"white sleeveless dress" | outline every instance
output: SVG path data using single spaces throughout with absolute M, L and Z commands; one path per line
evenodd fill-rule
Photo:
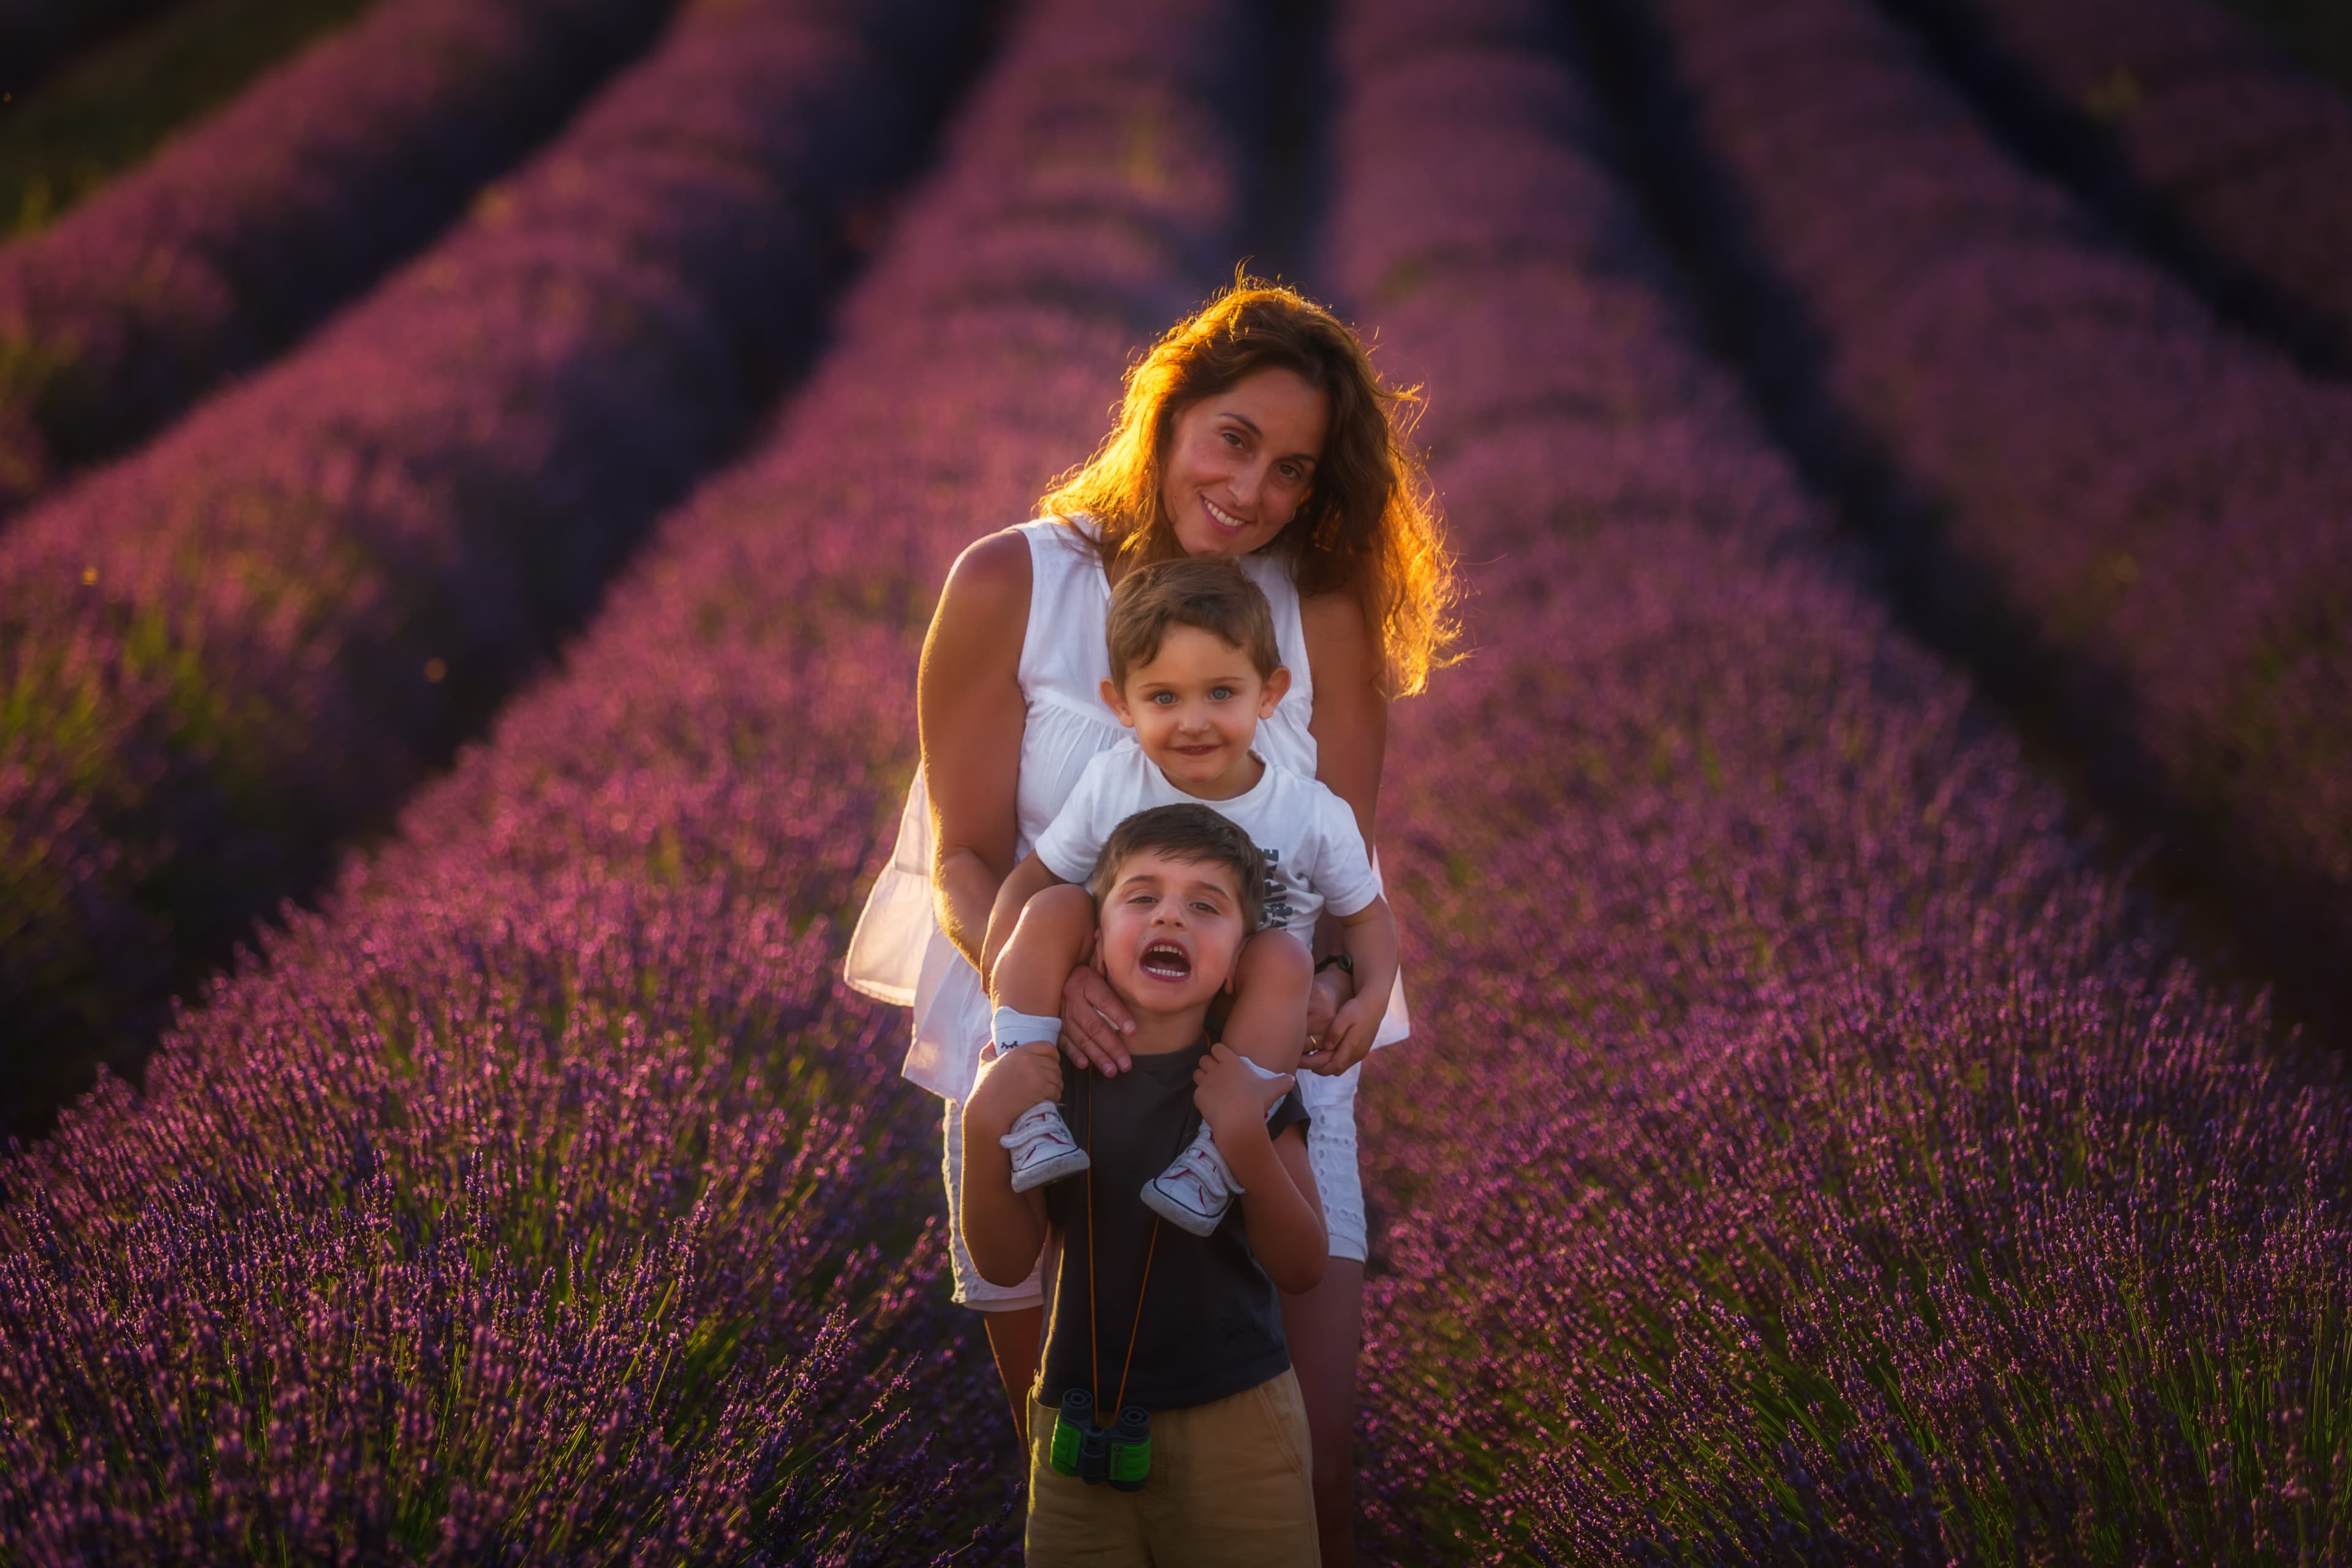
M 1101 700 L 1098 687 L 1109 676 L 1106 626 L 1110 588 L 1091 547 L 1072 523 L 1047 517 L 1020 526 L 1032 557 L 1032 593 L 1017 679 L 1026 704 L 1016 792 L 1016 863 L 1056 815 L 1092 757 L 1129 734 Z M 846 955 L 845 980 L 860 993 L 913 1010 L 913 1038 L 902 1069 L 907 1078 L 948 1100 L 950 1144 L 960 1146 L 960 1104 L 971 1091 L 991 1013 L 976 971 L 938 927 L 931 882 L 934 848 L 927 784 L 919 769 L 905 805 L 893 853 L 868 897 Z M 1266 595 L 1273 612 L 1280 656 L 1293 682 L 1275 714 L 1258 726 L 1255 749 L 1269 762 L 1312 778 L 1318 753 L 1309 728 L 1314 691 L 1297 592 L 1285 562 L 1247 555 L 1239 563 Z M 1363 1226 L 1355 1170 L 1352 1103 L 1360 1068 L 1337 1078 L 1300 1075 L 1310 1115 L 1310 1142 L 1335 1146 L 1345 1119 L 1347 1172 L 1323 1187 L 1336 1249 L 1344 1206 L 1352 1208 L 1357 1231 Z M 972 1275 L 959 1237 L 954 1247 L 959 1300 L 992 1306 L 1021 1305 Z M 1401 984 L 1392 995 L 1375 1044 L 1404 1038 L 1407 1024 Z M 952 1206 L 959 1149 L 952 1146 L 947 1175 Z

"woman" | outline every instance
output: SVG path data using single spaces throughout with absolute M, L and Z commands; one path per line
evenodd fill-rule
M 961 1120 L 990 1020 L 976 968 L 998 888 L 1063 803 L 1090 757 L 1125 734 L 1097 694 L 1108 671 L 1103 624 L 1110 584 L 1133 564 L 1195 552 L 1234 555 L 1268 595 L 1293 686 L 1257 741 L 1274 761 L 1320 779 L 1350 805 L 1370 844 L 1391 697 L 1419 691 L 1452 642 L 1453 563 L 1397 417 L 1411 395 L 1381 387 L 1360 340 L 1328 312 L 1291 291 L 1243 280 L 1170 331 L 1129 374 L 1120 419 L 1098 453 L 1042 500 L 1040 520 L 981 539 L 955 563 L 928 633 L 918 685 L 922 757 L 892 860 L 872 894 L 849 953 L 850 984 L 916 1011 L 907 1075 L 947 1099 L 945 1168 L 953 1222 Z M 1309 1414 L 1325 1563 L 1353 1562 L 1352 1424 L 1361 1321 L 1364 1223 L 1352 1124 L 1359 1063 L 1323 1048 L 1319 1032 L 1349 993 L 1347 973 L 1332 966 L 1318 972 L 1301 1082 L 1334 1253 L 1320 1287 L 1285 1300 L 1285 1328 Z M 957 1300 L 982 1310 L 1023 1443 L 1043 1317 L 1036 1279 L 1009 1292 L 980 1279 L 958 1237 L 952 1241 Z M 1118 1038 L 1131 1022 L 1097 972 L 1082 967 L 1065 994 L 1065 1047 L 1072 1058 L 1112 1074 L 1130 1065 Z M 1401 989 L 1376 1043 L 1404 1036 Z

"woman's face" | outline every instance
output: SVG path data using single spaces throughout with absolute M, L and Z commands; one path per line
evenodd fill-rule
M 1287 368 L 1267 368 L 1181 409 L 1171 422 L 1161 481 L 1161 504 L 1186 554 L 1244 555 L 1269 542 L 1293 517 L 1308 493 L 1326 438 L 1329 414 L 1328 396 Z

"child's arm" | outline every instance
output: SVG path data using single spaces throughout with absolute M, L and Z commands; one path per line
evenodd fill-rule
M 1303 1294 L 1321 1281 L 1328 1254 L 1328 1236 L 1301 1128 L 1294 1124 L 1274 1138 L 1266 1131 L 1266 1112 L 1292 1085 L 1293 1079 L 1261 1079 L 1247 1070 L 1233 1049 L 1219 1042 L 1195 1070 L 1196 1101 L 1215 1139 L 1217 1147 L 1244 1189 L 1240 1201 L 1248 1245 L 1271 1280 L 1286 1294 Z
M 1392 909 L 1382 895 L 1363 909 L 1341 920 L 1340 942 L 1353 966 L 1355 995 L 1337 1010 L 1318 1052 L 1316 1070 L 1328 1075 L 1343 1073 L 1369 1054 L 1385 1012 L 1397 976 L 1400 938 Z
M 1014 868 L 999 889 L 988 921 L 979 966 L 983 990 L 992 991 L 994 967 L 1026 904 L 1036 892 L 1065 883 L 1033 851 Z
M 966 1247 L 981 1277 L 992 1284 L 1007 1288 L 1019 1285 L 1037 1261 L 1047 1233 L 1045 1201 L 1042 1189 L 1015 1194 L 1011 1187 L 1010 1154 L 999 1142 L 1015 1118 L 1040 1100 L 1058 1100 L 1063 1090 L 1059 1053 L 1053 1044 L 1034 1041 L 984 1063 L 977 1084 L 965 1107 L 959 1208 Z

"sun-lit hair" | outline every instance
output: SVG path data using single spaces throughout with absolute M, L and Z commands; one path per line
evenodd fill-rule
M 1264 594 L 1234 560 L 1221 556 L 1194 556 L 1142 564 L 1125 573 L 1112 591 L 1106 626 L 1111 681 L 1123 690 L 1130 669 L 1151 663 L 1171 626 L 1189 626 L 1211 633 L 1246 656 L 1262 679 L 1270 679 L 1281 661 L 1271 607 Z
M 1213 808 L 1193 802 L 1147 808 L 1122 820 L 1107 837 L 1089 881 L 1089 889 L 1098 908 L 1107 900 L 1126 863 L 1139 854 L 1156 852 L 1181 863 L 1218 866 L 1231 874 L 1244 934 L 1255 932 L 1263 921 L 1266 867 L 1262 854 L 1245 832 Z
M 1301 595 L 1351 592 L 1362 606 L 1392 697 L 1420 692 L 1433 670 L 1453 661 L 1460 629 L 1454 615 L 1460 591 L 1444 524 L 1408 434 L 1419 391 L 1383 384 L 1360 338 L 1330 312 L 1289 289 L 1239 276 L 1234 284 L 1169 331 L 1129 372 L 1118 422 L 1092 459 L 1061 477 L 1038 504 L 1038 515 L 1091 515 L 1100 533 L 1097 548 L 1113 571 L 1182 553 L 1160 500 L 1163 464 L 1173 419 L 1180 411 L 1265 369 L 1286 367 L 1329 398 L 1329 434 L 1297 516 L 1262 552 L 1287 558 Z

